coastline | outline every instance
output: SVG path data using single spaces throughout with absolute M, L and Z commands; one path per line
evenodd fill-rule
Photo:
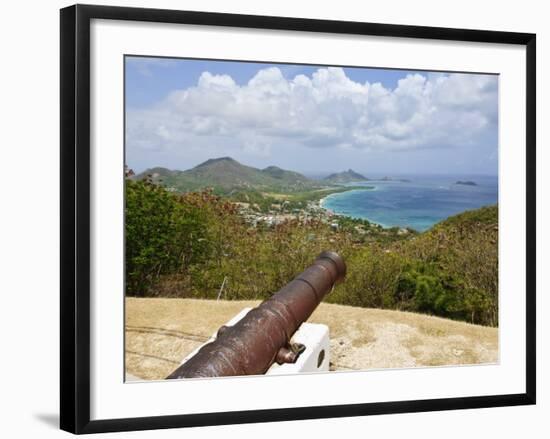
M 368 191 L 373 191 L 377 190 L 377 186 L 368 185 L 370 186 L 346 186 L 351 189 L 331 193 L 319 199 L 318 202 L 320 207 L 328 211 L 330 211 L 334 214 L 338 214 L 338 213 L 332 211 L 324 206 L 325 201 L 332 197 L 344 194 L 348 194 L 354 192 L 363 191 L 367 190 Z M 345 216 L 352 216 L 343 214 L 339 214 Z
M 365 220 L 374 225 L 380 226 L 384 229 L 389 229 L 393 227 L 382 223 L 374 221 L 369 218 L 361 216 L 356 216 L 344 213 L 337 212 L 325 206 L 325 203 L 329 198 L 346 194 L 359 191 L 368 190 L 372 191 L 377 190 L 377 186 L 373 186 L 363 187 L 359 186 L 356 188 L 354 188 L 347 191 L 333 193 L 329 194 L 322 198 L 318 200 L 318 206 L 324 210 L 330 215 L 346 217 L 353 219 Z
M 399 184 L 383 185 L 386 190 L 368 195 L 359 195 L 353 192 L 362 188 L 350 187 L 350 191 L 328 194 L 319 200 L 318 206 L 329 214 L 355 219 L 363 220 L 386 229 L 397 228 L 411 229 L 422 232 L 430 229 L 440 222 L 452 216 L 468 211 L 495 204 L 498 200 L 492 200 L 491 188 L 488 184 L 475 187 L 475 193 L 482 195 L 476 199 L 470 188 L 458 190 L 453 187 L 448 190 L 448 195 L 439 191 L 440 182 L 435 181 L 430 184 L 403 185 Z M 380 189 L 380 184 L 371 189 Z

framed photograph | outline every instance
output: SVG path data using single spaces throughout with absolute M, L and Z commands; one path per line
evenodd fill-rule
M 535 34 L 197 12 L 78 5 L 61 10 L 61 428 L 74 433 L 87 433 L 535 404 Z

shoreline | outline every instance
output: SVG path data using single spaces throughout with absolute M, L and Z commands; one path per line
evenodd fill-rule
M 484 205 L 477 207 L 466 209 L 456 213 L 447 216 L 435 222 L 427 228 L 423 230 L 422 229 L 418 229 L 409 225 L 399 225 L 389 226 L 366 217 L 350 215 L 351 214 L 340 213 L 329 208 L 324 205 L 326 199 L 334 195 L 339 195 L 348 192 L 353 192 L 351 191 L 345 191 L 347 192 L 334 193 L 322 198 L 318 202 L 319 207 L 332 216 L 338 216 L 367 221 L 371 224 L 376 225 L 386 230 L 393 229 L 391 228 L 407 229 L 412 230 L 418 233 L 424 233 L 434 228 L 438 224 L 454 216 L 459 215 L 474 210 L 480 209 L 494 205 L 498 205 L 498 202 L 493 204 Z
M 324 202 L 329 198 L 333 196 L 340 195 L 357 191 L 365 191 L 363 190 L 373 191 L 377 190 L 376 186 L 356 186 L 358 187 L 351 186 L 347 186 L 351 188 L 348 190 L 341 191 L 328 194 L 318 200 L 318 203 L 320 207 L 328 211 L 331 209 L 327 209 L 324 205 Z M 350 215 L 346 215 L 340 214 L 344 216 L 348 216 Z M 332 213 L 336 214 L 336 212 Z
M 419 231 L 408 226 L 389 226 L 376 221 L 371 220 L 370 218 L 350 215 L 344 213 L 340 213 L 328 208 L 324 205 L 325 201 L 330 197 L 363 190 L 376 190 L 376 186 L 371 186 L 367 188 L 362 188 L 360 187 L 351 189 L 348 191 L 339 192 L 326 195 L 326 196 L 318 200 L 318 206 L 324 210 L 331 215 L 338 216 L 347 217 L 352 219 L 365 220 L 374 225 L 379 226 L 384 229 L 390 229 L 393 227 L 405 228 L 409 228 L 418 232 Z

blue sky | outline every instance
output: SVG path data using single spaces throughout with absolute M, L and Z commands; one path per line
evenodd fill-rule
M 126 162 L 137 171 L 156 166 L 164 166 L 173 169 L 187 169 L 209 158 L 228 155 L 248 165 L 262 167 L 273 165 L 311 174 L 331 172 L 350 168 L 368 174 L 479 174 L 496 175 L 498 166 L 498 77 L 493 75 L 444 73 L 370 68 L 355 68 L 161 58 L 127 57 L 125 82 L 126 104 Z
M 278 67 L 285 78 L 290 79 L 299 74 L 304 74 L 309 76 L 320 67 L 314 66 L 243 62 L 190 60 L 184 59 L 128 57 L 126 63 L 126 104 L 132 108 L 146 107 L 159 101 L 168 95 L 171 91 L 196 85 L 201 74 L 206 71 L 215 74 L 226 74 L 230 76 L 240 85 L 244 85 L 261 69 L 272 67 Z M 380 82 L 387 88 L 395 88 L 398 80 L 409 74 L 415 73 L 415 71 L 368 68 L 345 68 L 347 76 L 358 82 Z

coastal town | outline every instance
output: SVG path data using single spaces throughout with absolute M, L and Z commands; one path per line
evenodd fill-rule
M 336 214 L 331 210 L 323 207 L 323 199 L 306 202 L 304 208 L 291 208 L 288 202 L 273 203 L 267 211 L 262 211 L 259 205 L 254 203 L 238 202 L 233 203 L 237 208 L 238 212 L 251 227 L 275 227 L 290 222 L 306 225 L 311 222 L 320 222 L 326 224 L 335 232 L 344 230 L 350 233 L 358 241 L 366 241 L 375 236 L 379 238 L 383 236 L 394 238 L 416 233 L 413 229 L 402 227 L 385 228 L 378 224 L 362 219 Z
M 262 211 L 257 203 L 235 202 L 238 211 L 248 224 L 255 226 L 262 224 L 269 226 L 275 226 L 283 223 L 287 221 L 297 221 L 302 223 L 306 223 L 312 220 L 319 220 L 330 225 L 334 228 L 338 228 L 337 216 L 330 210 L 322 208 L 322 201 L 307 201 L 305 208 L 289 208 L 289 203 L 285 201 L 281 203 L 273 203 L 268 211 Z

